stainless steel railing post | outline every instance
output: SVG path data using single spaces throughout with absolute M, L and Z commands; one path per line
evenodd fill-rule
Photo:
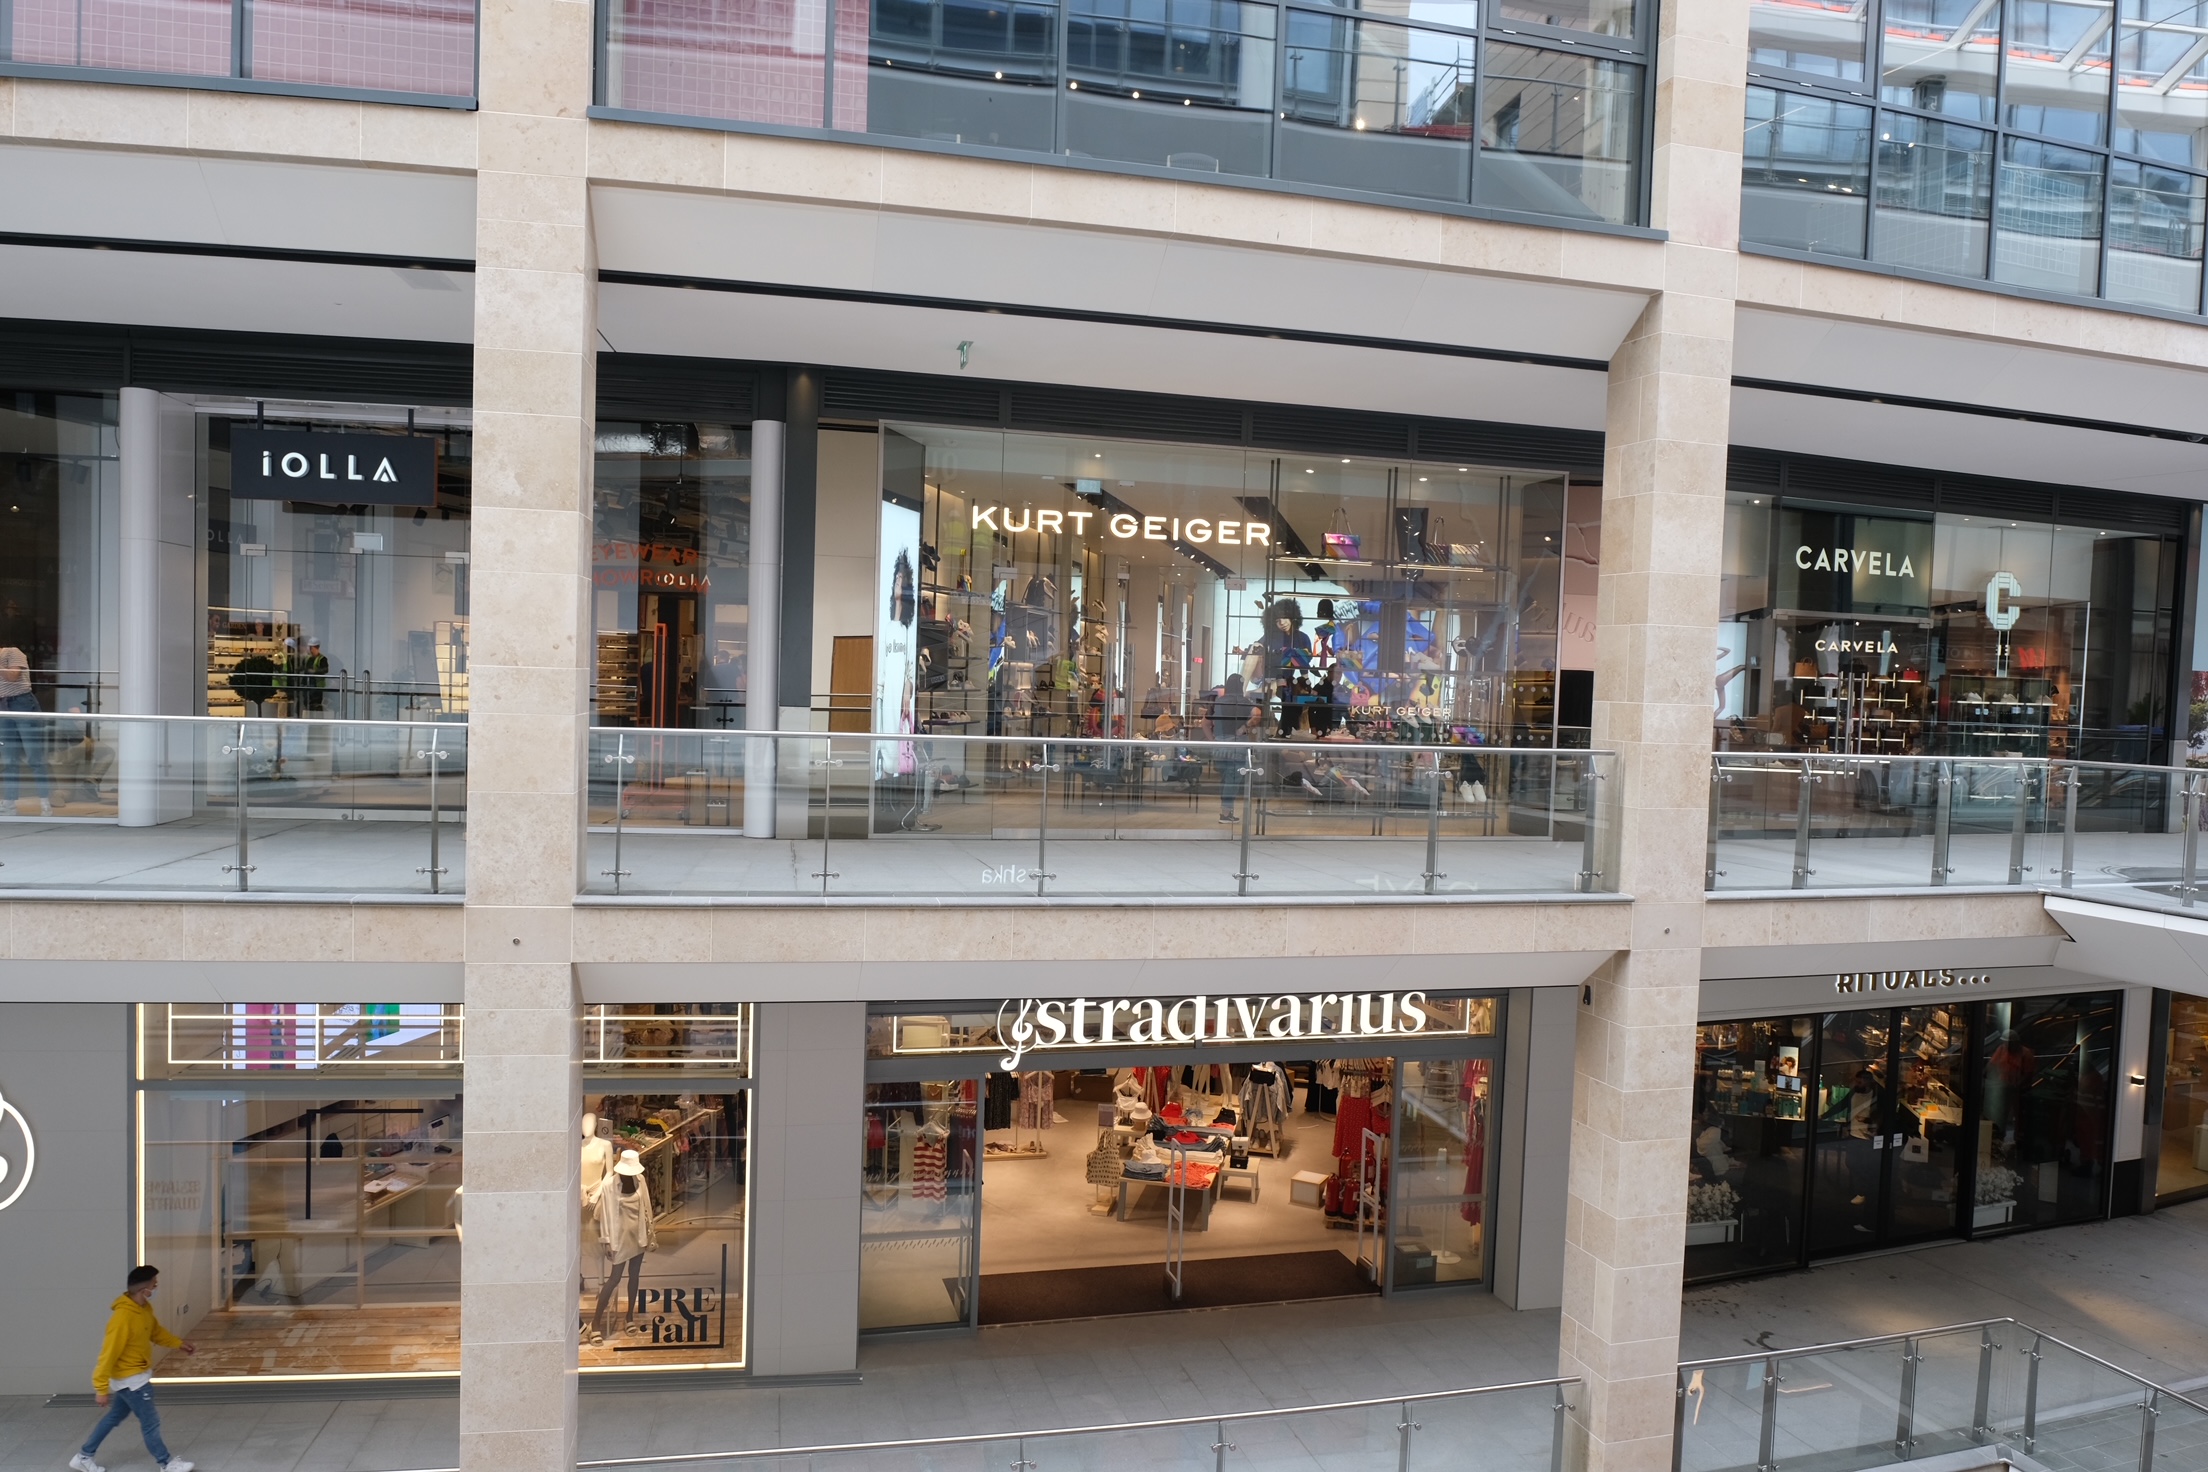
M 2036 1450 L 2036 1424 L 2042 1355 L 2041 1346 L 2044 1336 L 2036 1335 L 2028 1353 L 2027 1383 L 2023 1413 L 2022 1440 L 2027 1451 Z
M 2016 805 L 2011 831 L 2007 883 L 2012 886 L 2022 885 L 2025 870 L 2024 857 L 2033 774 L 2031 768 L 2019 766 L 2017 770 Z
M 1412 1435 L 1423 1427 L 1411 1417 L 1408 1402 L 1403 1402 L 1399 1409 L 1400 1414 L 1397 1429 L 1399 1438 L 1398 1457 L 1398 1472 L 1409 1472 Z
M 1726 779 L 1723 766 L 1714 757 L 1712 762 L 1705 863 L 1705 890 L 1714 891 L 1721 871 L 1717 868 L 1721 817 L 1722 788 Z
M 224 754 L 235 757 L 234 784 L 234 803 L 236 811 L 235 864 L 224 866 L 224 873 L 235 873 L 237 889 L 241 892 L 249 890 L 249 876 L 253 868 L 249 861 L 249 825 L 247 791 L 247 760 L 256 750 L 246 742 L 246 722 L 240 721 L 235 744 L 224 746 Z
M 1981 1330 L 1980 1358 L 1971 1431 L 1973 1443 L 1984 1444 L 1993 1434 L 1989 1413 L 1995 1353 L 1998 1348 L 1990 1326 Z
M 1904 1341 L 1895 1445 L 1897 1460 L 1910 1460 L 1916 1442 L 1914 1431 L 1919 1364 L 1921 1357 L 1917 1340 L 1912 1336 Z
M 441 864 L 440 855 L 439 774 L 441 761 L 449 754 L 436 744 L 434 735 L 431 748 L 421 753 L 420 757 L 428 762 L 429 862 L 427 867 L 415 872 L 428 874 L 431 893 L 440 893 L 441 876 L 448 871 Z
M 1930 884 L 1934 886 L 1946 886 L 1951 869 L 1949 863 L 1954 775 L 1952 761 L 1939 761 L 1936 782 L 1936 804 L 1933 837 L 1933 851 Z
M 2158 1389 L 2150 1386 L 2143 1395 L 2139 1464 L 2140 1472 L 2154 1472 L 2156 1429 L 2159 1412 L 2158 1402 L 2160 1393 Z
M 1597 893 L 1605 878 L 1600 865 L 1598 828 L 1601 790 L 1605 775 L 1597 770 L 1594 759 L 1591 755 L 1586 760 L 1583 807 L 1584 823 L 1581 850 L 1581 866 L 1575 882 L 1575 892 Z
M 1422 774 L 1431 778 L 1427 839 L 1423 877 L 1423 892 L 1428 895 L 1434 894 L 1436 880 L 1445 876 L 1438 871 L 1438 844 L 1441 798 L 1445 775 L 1437 755 L 1435 768 L 1430 772 Z
M 1261 877 L 1249 870 L 1250 848 L 1255 805 L 1254 792 L 1254 780 L 1261 770 L 1253 748 L 1245 748 L 1244 763 L 1238 770 L 1244 781 L 1243 808 L 1239 842 L 1239 865 L 1236 874 L 1238 896 L 1247 896 L 1249 881 Z
M 1227 1439 L 1224 1430 L 1224 1421 L 1215 1422 L 1215 1440 L 1212 1446 L 1215 1458 L 1215 1472 L 1225 1472 L 1227 1453 L 1237 1449 L 1235 1444 Z
M 1806 889 L 1811 871 L 1809 864 L 1813 809 L 1812 797 L 1814 777 L 1811 757 L 1804 756 L 1800 760 L 1791 888 Z
M 1777 1356 L 1770 1356 L 1764 1362 L 1764 1375 L 1757 1466 L 1757 1472 L 1776 1472 L 1775 1439 L 1779 1379 Z
M 2078 798 L 2082 771 L 2074 766 L 2064 767 L 2065 784 L 2062 852 L 2060 887 L 2068 889 L 2073 886 Z
M 2194 905 L 2197 887 L 2199 822 L 2199 787 L 2196 775 L 2188 771 L 2183 778 L 2182 818 L 2184 829 L 2182 843 L 2182 867 L 2179 891 L 2181 905 L 2189 908 Z
M 612 868 L 602 872 L 602 876 L 613 878 L 615 894 L 621 893 L 621 882 L 629 873 L 622 868 L 622 856 L 625 814 L 625 770 L 634 764 L 635 756 L 626 751 L 626 736 L 617 736 L 616 751 L 604 755 L 600 760 L 613 768 L 614 784 L 615 828 Z
M 1047 832 L 1051 774 L 1060 768 L 1050 760 L 1050 747 L 1046 744 L 1043 749 L 1043 758 L 1034 768 L 1041 773 L 1036 881 L 1035 892 L 1037 897 L 1044 897 L 1047 881 L 1056 876 L 1047 872 Z
M 1569 1407 L 1561 1383 L 1555 1386 L 1552 1414 L 1552 1442 L 1550 1472 L 1564 1472 Z M 1680 1439 L 1674 1436 L 1674 1468 L 1678 1466 Z

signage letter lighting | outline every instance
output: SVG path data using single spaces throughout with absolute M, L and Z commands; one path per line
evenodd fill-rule
M 2020 619 L 2022 609 L 2013 601 L 2022 595 L 2024 589 L 2016 576 L 2006 571 L 1997 571 L 1990 579 L 1985 590 L 1985 612 L 1988 623 L 1998 631 L 2005 633 L 2013 628 Z
M 0 1133 L 0 1193 L 0 1211 L 9 1208 L 23 1195 L 35 1170 L 35 1142 L 26 1119 L 16 1106 L 0 1094 L 0 1130 L 11 1120 L 22 1139 L 21 1167 L 17 1169 L 9 1154 L 5 1153 L 5 1135 Z

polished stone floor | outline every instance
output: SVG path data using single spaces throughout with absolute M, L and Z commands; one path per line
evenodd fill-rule
M 1083 1425 L 1284 1406 L 1541 1377 L 1556 1363 L 1556 1313 L 1515 1313 L 1478 1294 L 1291 1305 L 992 1329 L 975 1336 L 872 1341 L 862 1350 L 859 1385 L 727 1387 L 593 1394 L 583 1397 L 583 1456 L 602 1458 Z M 1779 1277 L 1693 1289 L 1684 1296 L 1682 1354 L 1717 1356 L 2009 1315 L 2182 1390 L 2208 1381 L 2208 1201 L 2137 1218 L 1848 1261 Z M 168 1405 L 164 1413 L 172 1446 L 213 1472 L 386 1472 L 454 1465 L 457 1406 L 447 1398 Z M 1396 1416 L 1360 1413 L 1235 1432 L 1232 1468 L 1394 1468 Z M 1444 1449 L 1481 1436 L 1508 1452 L 1499 1466 L 1545 1469 L 1546 1409 L 1526 1396 L 1478 1422 L 1471 1412 L 1421 1411 L 1417 1419 L 1448 1436 L 1414 1442 L 1413 1467 L 1453 1466 Z M 0 1472 L 59 1468 L 93 1417 L 90 1409 L 0 1397 Z M 1850 1380 L 1805 1376 L 1787 1414 L 1833 1384 L 1862 1389 L 1861 1424 L 1890 1439 L 1893 1422 L 1869 1367 L 1841 1366 Z M 1030 1455 L 1040 1471 L 1126 1460 L 1127 1442 L 1097 1440 Z M 1209 1469 L 1211 1436 L 1176 1433 L 1153 1451 L 1158 1464 Z M 102 1451 L 116 1472 L 149 1465 L 127 1426 Z M 1705 1395 L 1703 1426 L 1720 1428 L 1721 1398 Z M 930 1467 L 982 1467 L 981 1458 L 930 1457 Z M 2165 1418 L 2172 1449 L 2191 1431 L 2174 1413 Z M 2094 1465 L 2091 1456 L 2065 1453 L 2064 1468 Z M 2163 1463 L 2172 1472 L 2196 1472 L 2208 1462 Z M 1959 1370 L 1974 1369 L 1975 1341 L 1967 1342 Z M 1934 1362 L 1927 1378 L 1958 1366 Z

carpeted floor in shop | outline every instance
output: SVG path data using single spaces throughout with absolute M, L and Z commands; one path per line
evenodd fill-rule
M 1372 1295 L 1378 1291 L 1356 1264 L 1339 1251 L 1317 1251 L 1186 1261 L 1182 1296 L 1177 1303 L 1169 1296 L 1162 1262 L 982 1275 L 980 1281 L 980 1323 L 985 1326 L 1309 1300 Z

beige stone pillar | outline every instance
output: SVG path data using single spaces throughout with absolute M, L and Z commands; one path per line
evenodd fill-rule
M 1621 753 L 1620 882 L 1635 901 L 1631 948 L 1593 982 L 1578 1025 L 1561 1341 L 1561 1372 L 1585 1378 L 1574 1417 L 1590 1472 L 1664 1472 L 1669 1466 L 1682 1275 L 1694 1025 L 1697 1013 L 1716 617 L 1720 582 L 1744 104 L 1746 8 L 1729 0 L 1667 0 L 1662 9 L 1653 172 L 1653 224 L 1668 231 L 1663 286 L 1612 361 L 1608 396 L 1594 744 Z
M 466 993 L 466 1218 L 472 1228 L 463 1255 L 460 1451 L 465 1472 L 558 1472 L 575 1458 L 580 1070 L 569 913 L 583 857 L 582 781 L 587 725 L 588 546 L 595 378 L 595 286 L 585 169 L 593 22 L 588 0 L 487 0 L 481 11 L 475 360 Z

